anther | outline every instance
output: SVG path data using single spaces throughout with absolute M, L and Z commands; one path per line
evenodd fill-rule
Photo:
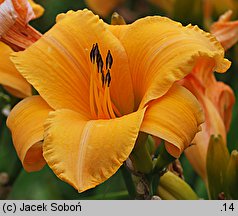
M 107 54 L 106 61 L 106 69 L 111 69 L 113 61 L 112 55 L 111 54 L 109 49 Z
M 111 78 L 110 71 L 108 68 L 105 80 L 105 84 L 107 84 L 108 88 L 110 86 Z
M 97 42 L 94 49 L 94 59 L 96 60 L 99 54 L 100 54 Z
M 93 64 L 95 60 L 94 54 L 95 44 L 93 44 L 93 46 L 90 52 L 90 60 Z
M 103 61 L 101 56 L 100 53 L 99 53 L 97 57 L 97 61 L 96 59 L 97 63 L 98 72 L 102 72 L 103 66 Z
M 99 52 L 98 55 L 96 56 L 96 60 L 98 63 L 101 59 L 102 60 L 101 54 Z

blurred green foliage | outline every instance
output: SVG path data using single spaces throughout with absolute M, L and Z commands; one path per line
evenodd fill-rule
M 31 25 L 41 32 L 45 32 L 51 28 L 55 23 L 56 16 L 61 13 L 65 13 L 70 10 L 77 10 L 81 9 L 86 8 L 84 1 L 70 0 L 37 0 L 39 1 L 34 1 L 36 2 L 43 6 L 45 9 L 43 16 L 33 21 L 31 21 Z

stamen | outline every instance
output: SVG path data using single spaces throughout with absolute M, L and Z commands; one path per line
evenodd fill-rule
M 111 54 L 109 49 L 107 54 L 106 61 L 106 69 L 111 69 L 113 63 L 113 59 Z
M 90 88 L 90 109 L 92 117 L 95 119 L 97 118 L 96 110 L 95 108 L 94 97 L 93 82 L 92 75 L 91 73 Z
M 98 116 L 103 116 L 102 106 L 100 102 L 100 99 L 98 90 L 96 85 L 94 85 L 94 93 L 95 103 L 97 108 L 98 114 Z
M 103 66 L 104 64 L 101 56 L 99 52 L 99 55 L 97 57 L 97 64 L 98 72 L 102 72 Z
M 101 72 L 101 76 L 102 86 L 104 86 L 105 82 L 104 84 L 105 80 L 104 74 L 105 73 Z
M 107 107 L 109 111 L 110 117 L 112 118 L 116 118 L 114 111 L 112 107 L 112 104 L 110 96 L 109 88 L 108 87 L 110 86 L 106 87 L 105 95 L 106 97 L 107 103 Z
M 105 85 L 106 83 L 108 87 L 110 86 L 111 78 L 110 71 L 108 68 L 105 81 Z
M 121 116 L 121 115 L 117 108 L 111 100 L 110 96 L 110 92 L 111 74 L 111 70 L 113 62 L 113 59 L 109 49 L 108 51 L 106 59 L 106 71 L 107 71 L 106 75 L 105 75 L 103 67 L 104 67 L 104 63 L 97 43 L 93 45 L 90 54 L 90 60 L 93 65 L 91 76 L 90 85 L 90 110 L 93 118 L 96 119 L 105 119 L 116 118 L 117 116 Z
M 95 45 L 94 43 L 90 53 L 90 59 L 91 63 L 94 63 L 94 53 Z
M 94 49 L 94 57 L 96 61 L 98 55 L 100 54 L 97 42 Z M 95 61 L 94 60 L 94 62 L 95 62 Z

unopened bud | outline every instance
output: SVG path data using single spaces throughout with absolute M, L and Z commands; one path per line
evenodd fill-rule
M 210 138 L 210 140 L 207 153 L 207 163 L 206 161 L 207 177 L 208 182 L 209 194 L 210 198 L 213 199 L 217 200 L 220 193 L 225 191 L 226 184 L 225 186 L 225 181 L 226 171 L 229 159 L 229 153 L 227 148 L 220 134 L 216 138 L 213 134 Z
M 111 25 L 126 25 L 126 23 L 123 17 L 117 13 L 115 11 L 112 15 L 111 20 Z
M 198 196 L 196 194 L 187 183 L 176 175 L 169 171 L 168 170 L 160 179 L 159 185 L 157 189 L 157 194 L 161 199 L 166 200 L 197 200 L 198 198 Z
M 238 199 L 238 152 L 237 150 L 233 150 L 231 154 L 231 156 L 227 167 L 226 178 L 227 193 L 229 197 L 228 198 L 236 200 Z

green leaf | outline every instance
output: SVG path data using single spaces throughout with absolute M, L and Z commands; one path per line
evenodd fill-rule
M 211 199 L 218 199 L 220 193 L 226 191 L 225 185 L 225 181 L 226 171 L 229 159 L 229 153 L 227 148 L 223 141 L 221 136 L 219 135 L 216 137 L 212 135 L 209 143 L 207 155 L 207 160 L 206 164 L 207 174 L 209 193 L 210 200 Z
M 11 191 L 8 197 L 8 199 L 14 199 L 18 200 L 20 199 L 33 200 L 37 199 L 41 200 L 46 199 L 46 200 L 51 199 L 62 199 L 61 192 L 57 186 L 55 177 L 51 170 L 46 166 L 45 168 L 40 171 L 31 173 L 27 173 L 26 171 L 22 170 L 20 174 L 14 183 Z
M 0 133 L 1 134 L 0 145 L 0 172 L 5 172 L 9 175 L 10 181 L 11 183 L 16 178 L 20 171 L 22 167 L 17 155 L 14 147 L 12 143 L 11 136 L 10 132 L 5 123 L 6 119 L 7 118 L 2 118 L 3 120 L 2 125 Z
M 113 200 L 122 199 L 129 199 L 129 196 L 127 191 L 126 190 L 125 184 L 120 170 L 118 172 L 113 175 L 113 176 L 103 183 L 92 189 L 86 191 L 82 193 L 78 193 L 72 186 L 62 181 L 55 176 L 55 183 L 59 189 L 62 195 L 63 199 L 80 199 L 85 200 L 83 199 L 92 200 L 96 200 L 101 199 L 99 200 L 115 199 Z
M 204 182 L 198 174 L 196 173 L 186 157 L 185 156 L 183 153 L 181 157 L 180 156 L 180 161 L 182 165 L 183 169 L 183 172 L 185 180 L 192 188 L 197 194 L 201 199 L 208 199 L 208 197 L 205 183 Z
M 113 176 L 103 183 L 97 186 L 94 190 L 94 196 L 88 197 L 86 198 L 91 199 L 112 199 L 112 194 L 117 194 L 121 196 L 123 193 L 124 195 L 124 199 L 129 199 L 128 191 L 126 196 L 125 192 L 126 188 L 121 170 L 118 170 Z M 120 199 L 120 197 L 113 197 L 113 199 Z
M 204 182 L 201 178 L 200 176 L 197 176 L 195 180 L 194 187 L 194 189 L 199 197 L 202 199 L 206 199 L 204 200 L 208 199 L 208 194 L 207 194 L 208 192 L 206 188 L 206 186 Z

